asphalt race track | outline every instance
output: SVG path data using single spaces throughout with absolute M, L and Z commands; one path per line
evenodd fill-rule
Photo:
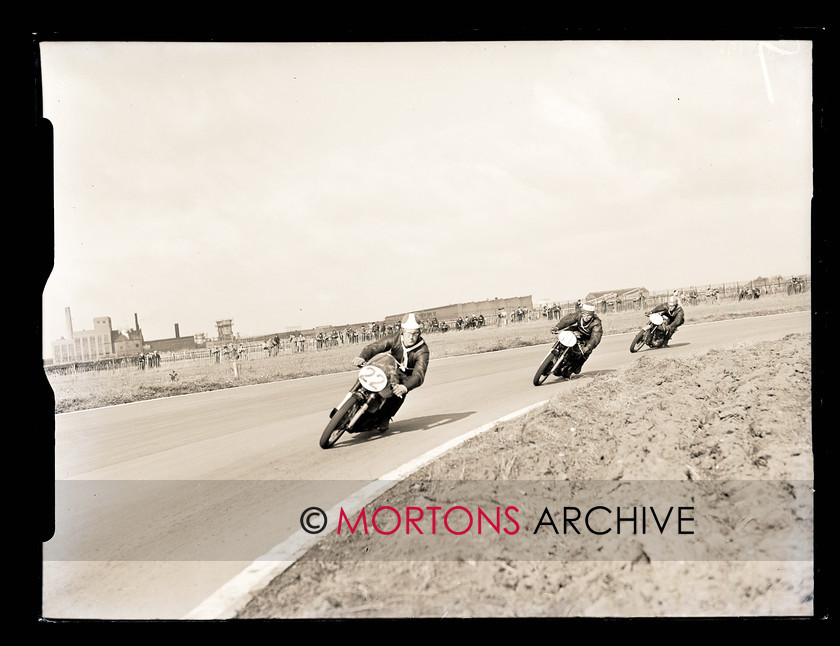
M 551 377 L 539 388 L 531 380 L 552 339 L 546 332 L 546 345 L 432 361 L 424 387 L 411 393 L 386 436 L 344 435 L 332 449 L 322 450 L 317 442 L 332 410 L 354 381 L 354 372 L 217 391 L 55 416 L 56 535 L 43 547 L 43 617 L 59 619 L 147 619 L 222 618 L 232 600 L 270 573 L 270 563 L 254 563 L 269 553 L 284 561 L 301 534 L 300 513 L 312 506 L 327 510 L 381 479 L 404 473 L 440 447 L 506 416 L 549 399 L 570 384 Z M 628 352 L 633 333 L 605 337 L 577 379 L 594 378 L 627 365 L 649 352 L 685 355 L 739 342 L 781 338 L 791 332 L 810 332 L 811 312 L 796 313 L 682 326 L 667 350 Z M 434 357 L 434 336 L 428 339 Z

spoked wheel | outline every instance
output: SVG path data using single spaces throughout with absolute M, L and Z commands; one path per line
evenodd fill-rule
M 358 400 L 354 397 L 350 397 L 336 412 L 330 420 L 323 432 L 320 438 L 320 445 L 322 449 L 328 449 L 334 445 L 347 429 L 347 425 L 355 413 L 359 404 Z
M 554 363 L 555 358 L 554 354 L 550 352 L 545 358 L 541 364 L 533 379 L 533 385 L 538 386 L 544 382 L 551 372 L 552 367 Z
M 644 347 L 645 343 L 644 339 L 645 337 L 645 331 L 640 331 L 635 337 L 631 343 L 630 348 L 630 353 L 635 353 Z

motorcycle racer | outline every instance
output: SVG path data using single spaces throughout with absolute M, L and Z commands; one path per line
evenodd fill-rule
M 677 296 L 671 295 L 666 303 L 660 304 L 644 314 L 648 316 L 653 313 L 662 313 L 666 315 L 669 321 L 664 327 L 666 334 L 662 347 L 667 347 L 670 340 L 673 335 L 684 322 L 684 311 Z
M 388 398 L 384 406 L 376 413 L 375 430 L 382 433 L 389 430 L 390 422 L 404 402 L 406 393 L 419 387 L 423 384 L 428 366 L 430 353 L 429 349 L 421 335 L 421 326 L 414 313 L 410 313 L 397 332 L 372 343 L 365 347 L 352 362 L 354 366 L 359 367 L 379 353 L 388 352 L 394 357 L 399 365 L 397 376 L 399 383 L 393 387 L 394 397 Z
M 571 330 L 582 343 L 582 349 L 583 353 L 578 360 L 573 371 L 574 374 L 579 374 L 583 365 L 600 342 L 603 334 L 602 322 L 595 312 L 595 307 L 582 301 L 579 309 L 561 318 L 551 329 L 552 335 L 564 330 Z

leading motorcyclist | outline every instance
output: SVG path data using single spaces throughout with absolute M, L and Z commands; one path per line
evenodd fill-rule
M 551 329 L 552 335 L 564 330 L 571 330 L 582 343 L 581 347 L 582 353 L 577 360 L 573 369 L 573 374 L 579 374 L 583 365 L 600 342 L 603 334 L 602 323 L 595 311 L 595 307 L 583 301 L 578 301 L 581 303 L 579 309 L 561 318 Z
M 676 295 L 671 295 L 666 303 L 662 303 L 644 314 L 648 316 L 653 313 L 661 313 L 667 316 L 668 320 L 663 326 L 665 333 L 665 338 L 661 347 L 667 347 L 672 336 L 684 322 L 684 312 L 679 299 Z
M 395 358 L 398 364 L 397 377 L 399 383 L 392 388 L 394 396 L 387 398 L 381 409 L 374 414 L 374 430 L 383 433 L 389 430 L 390 422 L 404 402 L 406 393 L 419 387 L 423 384 L 428 366 L 430 353 L 429 349 L 421 335 L 421 326 L 414 313 L 410 313 L 406 320 L 394 334 L 385 337 L 366 346 L 352 362 L 354 366 L 359 367 L 379 353 L 388 352 Z

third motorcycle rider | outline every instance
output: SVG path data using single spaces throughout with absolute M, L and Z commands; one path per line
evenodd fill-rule
M 359 367 L 379 353 L 388 352 L 394 357 L 399 365 L 397 376 L 400 383 L 392 389 L 395 396 L 388 398 L 382 408 L 376 413 L 377 419 L 375 429 L 385 433 L 389 428 L 390 422 L 404 402 L 406 393 L 423 385 L 428 366 L 430 353 L 429 349 L 421 335 L 420 325 L 412 312 L 395 334 L 383 338 L 365 347 L 353 361 L 353 365 Z
M 582 302 L 580 309 L 563 317 L 551 329 L 551 334 L 556 334 L 562 330 L 572 331 L 582 343 L 581 348 L 583 352 L 572 373 L 579 374 L 583 365 L 602 338 L 602 322 L 595 312 L 594 306 Z

